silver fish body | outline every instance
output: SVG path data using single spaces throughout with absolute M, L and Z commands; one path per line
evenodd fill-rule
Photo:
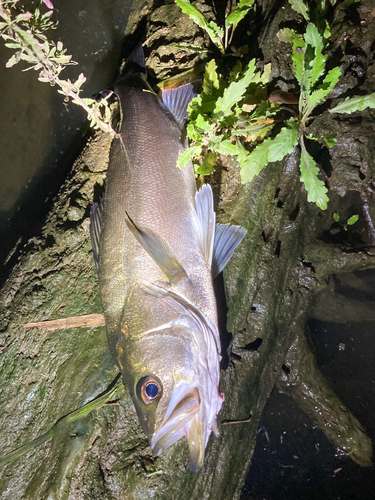
M 148 437 L 154 454 L 158 455 L 185 435 L 188 440 L 191 469 L 196 471 L 202 468 L 205 448 L 223 401 L 219 388 L 220 341 L 218 332 L 216 302 L 213 290 L 212 267 L 215 233 L 215 220 L 211 189 L 207 186 L 196 195 L 195 179 L 191 162 L 182 168 L 177 168 L 178 155 L 185 150 L 181 138 L 181 125 L 172 112 L 181 118 L 192 95 L 191 86 L 167 92 L 165 101 L 171 103 L 171 112 L 149 88 L 144 76 L 142 58 L 138 53 L 123 77 L 114 88 L 119 98 L 123 116 L 119 138 L 114 138 L 108 168 L 104 203 L 94 206 L 92 212 L 92 239 L 98 265 L 99 282 L 110 348 L 130 392 L 142 426 Z M 245 234 L 243 230 L 235 233 L 239 242 Z

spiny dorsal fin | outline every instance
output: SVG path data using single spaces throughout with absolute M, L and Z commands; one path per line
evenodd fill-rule
M 166 89 L 162 89 L 162 99 L 163 103 L 167 106 L 172 113 L 174 117 L 181 127 L 183 127 L 188 117 L 187 109 L 188 105 L 194 96 L 195 96 L 193 86 L 192 84 L 187 84 L 176 88 Z
M 128 227 L 138 241 L 154 260 L 165 274 L 171 283 L 176 284 L 183 278 L 188 277 L 183 267 L 177 260 L 172 251 L 164 240 L 158 236 L 152 231 L 148 229 L 138 227 L 133 221 L 127 212 L 126 223 Z
M 233 254 L 236 248 L 241 242 L 248 231 L 240 226 L 227 224 L 217 224 L 215 234 L 212 267 L 212 276 L 214 280 L 226 266 Z
M 210 184 L 206 184 L 196 193 L 195 200 L 197 213 L 201 228 L 201 244 L 205 260 L 211 267 L 213 253 L 216 222 L 216 215 L 214 211 L 213 196 L 212 190 Z
M 100 198 L 98 203 L 94 202 L 90 210 L 90 233 L 92 245 L 94 260 L 96 264 L 97 270 L 99 269 L 99 251 L 100 239 L 102 227 L 104 211 L 104 192 L 101 198 Z

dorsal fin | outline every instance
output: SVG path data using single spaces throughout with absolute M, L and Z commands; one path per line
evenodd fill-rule
M 98 203 L 94 202 L 90 210 L 90 233 L 92 245 L 94 260 L 96 264 L 97 270 L 99 269 L 99 251 L 100 239 L 102 227 L 104 211 L 104 192 L 101 198 L 100 198 Z
M 217 224 L 215 234 L 212 267 L 212 276 L 214 280 L 223 270 L 233 254 L 236 248 L 241 242 L 248 231 L 240 226 L 227 224 Z
M 216 215 L 214 211 L 213 196 L 212 190 L 210 184 L 204 184 L 202 188 L 197 192 L 195 197 L 196 209 L 201 228 L 201 244 L 204 258 L 211 268 L 213 252 L 215 235 L 216 219 Z
M 174 117 L 181 127 L 183 127 L 188 117 L 187 109 L 188 105 L 193 97 L 195 96 L 193 86 L 192 84 L 187 84 L 182 86 L 174 88 L 162 90 L 162 99 L 163 103 L 167 106 L 172 113 Z

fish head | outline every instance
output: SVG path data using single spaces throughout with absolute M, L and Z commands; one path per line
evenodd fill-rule
M 126 383 L 129 389 L 142 427 L 148 437 L 154 455 L 158 456 L 185 435 L 188 441 L 191 470 L 198 471 L 202 468 L 205 450 L 211 431 L 216 429 L 216 417 L 222 405 L 223 396 L 219 391 L 219 359 L 216 347 L 211 357 L 206 355 L 207 345 L 200 346 L 192 337 L 188 326 L 174 325 L 148 332 L 126 345 L 117 345 L 117 357 Z

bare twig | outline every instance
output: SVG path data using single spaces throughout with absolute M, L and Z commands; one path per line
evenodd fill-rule
M 52 330 L 72 328 L 80 327 L 93 328 L 103 326 L 105 326 L 105 320 L 103 314 L 88 314 L 90 315 L 76 316 L 61 319 L 27 323 L 22 326 L 26 329 L 31 328 L 45 328 L 48 330 Z

